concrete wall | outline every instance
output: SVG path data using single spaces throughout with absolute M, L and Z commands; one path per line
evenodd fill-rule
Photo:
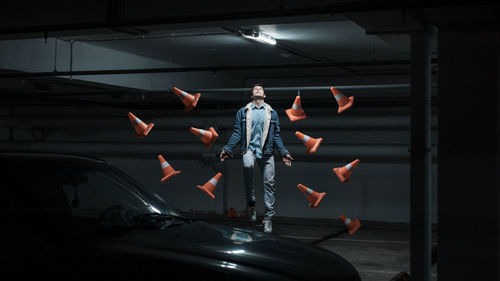
M 216 174 L 218 168 L 213 161 L 231 134 L 235 108 L 231 114 L 218 115 L 214 112 L 201 111 L 204 115 L 196 118 L 196 113 L 184 113 L 180 110 L 174 115 L 159 111 L 140 111 L 136 113 L 144 122 L 155 122 L 155 127 L 146 138 L 139 140 L 133 138 L 135 133 L 126 115 L 127 109 L 92 108 L 79 106 L 49 107 L 26 107 L 21 106 L 13 108 L 13 118 L 6 117 L 7 109 L 3 108 L 0 123 L 2 130 L 1 148 L 29 150 L 45 150 L 92 155 L 104 158 L 167 199 L 175 208 L 185 211 L 223 211 L 222 192 L 223 182 L 217 188 L 216 200 L 211 199 L 195 187 L 199 184 L 203 184 Z M 368 124 L 370 119 L 384 120 L 382 116 L 315 116 L 333 122 L 327 127 L 314 128 L 314 117 L 304 120 L 302 125 L 290 123 L 280 107 L 279 112 L 282 128 L 282 136 L 288 149 L 296 159 L 291 167 L 287 167 L 276 157 L 277 216 L 335 218 L 341 213 L 366 220 L 408 222 L 410 215 L 408 147 L 409 139 L 409 128 L 387 125 L 369 128 L 365 125 L 359 126 L 364 118 Z M 227 205 L 244 211 L 245 205 L 241 157 L 236 153 L 236 159 L 227 160 L 226 165 Z M 189 126 L 206 128 L 214 124 L 220 134 L 218 141 L 210 150 L 206 150 L 200 140 L 189 132 Z M 327 197 L 318 209 L 309 209 L 306 200 L 297 187 L 299 182 L 319 192 L 328 192 Z M 306 155 L 304 146 L 294 134 L 297 129 L 315 138 L 320 137 L 325 139 L 315 155 Z M 359 157 L 362 163 L 354 170 L 351 183 L 341 183 L 332 171 L 333 167 L 340 167 Z M 183 172 L 164 183 L 159 182 L 162 176 L 157 157 L 161 153 L 174 168 Z M 257 212 L 263 213 L 263 195 L 261 179 L 256 177 Z M 406 123 L 409 119 L 396 115 L 386 116 L 385 120 L 393 120 L 395 124 Z M 433 174 L 433 206 L 436 206 L 436 185 L 437 171 L 434 165 Z M 13 131 L 13 142 L 8 142 L 9 128 Z M 344 122 L 334 122 L 334 118 L 343 118 Z M 33 139 L 43 135 L 47 137 L 39 140 Z M 434 221 L 437 209 L 433 208 Z
M 378 102 L 384 99 L 403 99 L 409 97 L 409 89 L 393 91 L 346 91 L 345 95 L 355 95 L 357 99 L 354 107 L 341 115 L 336 114 L 336 102 L 330 92 L 302 92 L 303 106 L 309 118 L 292 124 L 283 112 L 292 104 L 296 93 L 268 93 L 268 100 L 279 114 L 285 144 L 296 159 L 291 167 L 287 167 L 276 157 L 277 215 L 293 217 L 335 218 L 340 214 L 365 220 L 396 222 L 408 222 L 410 217 L 409 172 L 409 107 L 404 105 L 395 106 Z M 7 105 L 0 106 L 0 145 L 1 149 L 45 150 L 92 155 L 104 158 L 164 197 L 176 208 L 183 211 L 223 211 L 222 181 L 218 187 L 215 201 L 211 199 L 195 187 L 199 184 L 203 184 L 216 174 L 217 168 L 213 161 L 231 134 L 236 110 L 249 101 L 248 93 L 203 93 L 201 99 L 219 109 L 207 109 L 201 105 L 191 112 L 182 112 L 183 105 L 176 99 L 167 100 L 173 109 L 112 108 L 77 104 L 45 105 L 38 103 Z M 206 73 L 79 77 L 91 82 L 105 82 L 113 85 L 147 89 L 166 89 L 180 83 L 192 88 L 242 87 L 259 81 L 268 86 L 286 86 L 408 83 L 408 77 L 400 76 L 367 77 L 359 76 L 329 78 L 325 77 L 267 79 L 277 73 L 268 71 L 261 71 L 253 73 L 223 73 L 213 77 Z M 54 66 L 54 40 L 33 39 L 11 42 L 0 42 L 0 68 L 27 71 L 52 71 Z M 172 66 L 168 63 L 82 43 L 74 45 L 73 70 L 94 69 L 157 67 Z M 227 206 L 243 211 L 246 205 L 243 185 L 241 157 L 226 162 Z M 215 127 L 221 135 L 212 149 L 207 151 L 199 140 L 188 131 L 189 126 L 201 128 Z M 133 129 L 126 115 L 130 110 L 145 122 L 154 122 L 155 126 L 149 136 L 135 141 Z M 327 197 L 318 209 L 309 209 L 307 201 L 297 187 L 299 182 L 319 192 L 328 192 Z M 355 170 L 350 184 L 341 184 L 331 169 L 342 166 L 357 158 L 362 161 Z M 307 155 L 303 145 L 294 134 L 296 129 L 315 138 L 322 137 L 324 141 L 315 155 Z M 183 173 L 164 183 L 160 183 L 161 170 L 156 157 L 161 153 L 173 167 Z M 57 70 L 68 70 L 68 45 L 60 42 L 58 47 Z M 263 192 L 260 178 L 256 178 L 257 211 L 263 214 Z M 436 223 L 437 168 L 433 168 L 433 219 Z M 433 145 L 437 145 L 437 134 L 433 132 Z M 308 106 L 313 99 L 317 106 Z

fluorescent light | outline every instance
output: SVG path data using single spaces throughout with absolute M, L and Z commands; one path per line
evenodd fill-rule
M 244 38 L 251 39 L 262 43 L 266 43 L 272 45 L 276 45 L 276 39 L 269 35 L 264 33 L 252 31 L 253 30 L 246 30 L 240 33 Z
M 277 41 L 276 43 L 275 37 L 274 39 L 272 36 L 262 33 L 259 33 L 259 37 L 258 35 L 257 40 L 259 40 L 266 43 L 273 45 L 276 45 Z

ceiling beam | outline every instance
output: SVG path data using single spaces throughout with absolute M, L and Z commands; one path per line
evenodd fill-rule
M 37 72 L 18 72 L 0 73 L 0 77 L 43 77 L 66 76 L 97 75 L 109 75 L 132 74 L 166 73 L 199 72 L 235 71 L 242 70 L 254 70 L 277 69 L 321 68 L 342 67 L 371 66 L 404 65 L 408 65 L 412 62 L 409 60 L 389 60 L 387 61 L 364 61 L 325 63 L 293 64 L 279 64 L 257 65 L 239 65 L 217 66 L 187 67 L 159 68 L 122 69 L 98 70 L 65 71 Z M 434 64 L 438 63 L 437 59 L 433 59 L 432 62 Z
M 247 5 L 238 5 L 231 1 L 224 1 L 216 5 L 212 2 L 198 4 L 194 7 L 190 2 L 153 1 L 143 2 L 126 1 L 123 5 L 113 5 L 103 6 L 102 1 L 82 1 L 76 6 L 70 6 L 64 1 L 54 1 L 37 5 L 28 5 L 22 1 L 2 3 L 2 10 L 10 12 L 0 19 L 0 38 L 40 38 L 67 35 L 75 32 L 86 33 L 98 30 L 102 32 L 124 28 L 145 28 L 163 25 L 163 28 L 170 26 L 186 27 L 190 24 L 200 24 L 197 26 L 220 26 L 229 22 L 240 23 L 248 23 L 256 18 L 260 23 L 279 23 L 291 17 L 310 17 L 309 21 L 318 21 L 313 17 L 325 15 L 330 17 L 337 14 L 394 10 L 425 9 L 470 6 L 490 5 L 491 1 L 480 0 L 472 1 L 447 0 L 439 1 L 405 1 L 401 0 L 363 1 L 314 1 L 314 7 L 307 2 L 303 2 L 282 0 L 283 1 L 253 1 L 251 6 Z M 114 9 L 121 9 L 117 13 Z

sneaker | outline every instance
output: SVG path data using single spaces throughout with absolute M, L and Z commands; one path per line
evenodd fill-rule
M 248 206 L 247 209 L 247 214 L 249 221 L 254 222 L 255 222 L 257 218 L 256 213 L 256 207 L 254 206 Z
M 266 219 L 263 221 L 264 225 L 264 232 L 269 233 L 273 232 L 272 231 L 272 220 L 270 219 Z

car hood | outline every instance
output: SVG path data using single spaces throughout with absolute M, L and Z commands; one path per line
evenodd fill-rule
M 202 222 L 193 222 L 167 228 L 162 230 L 148 231 L 136 231 L 106 242 L 108 249 L 130 252 L 137 254 L 161 256 L 165 252 L 165 258 L 171 258 L 173 253 L 195 257 L 202 256 L 222 264 L 218 266 L 236 267 L 242 265 L 248 268 L 256 268 L 262 271 L 268 271 L 277 274 L 287 275 L 292 278 L 319 280 L 327 279 L 334 280 L 358 280 L 358 273 L 350 263 L 340 256 L 328 250 L 309 244 L 275 235 L 247 229 L 230 227 Z

